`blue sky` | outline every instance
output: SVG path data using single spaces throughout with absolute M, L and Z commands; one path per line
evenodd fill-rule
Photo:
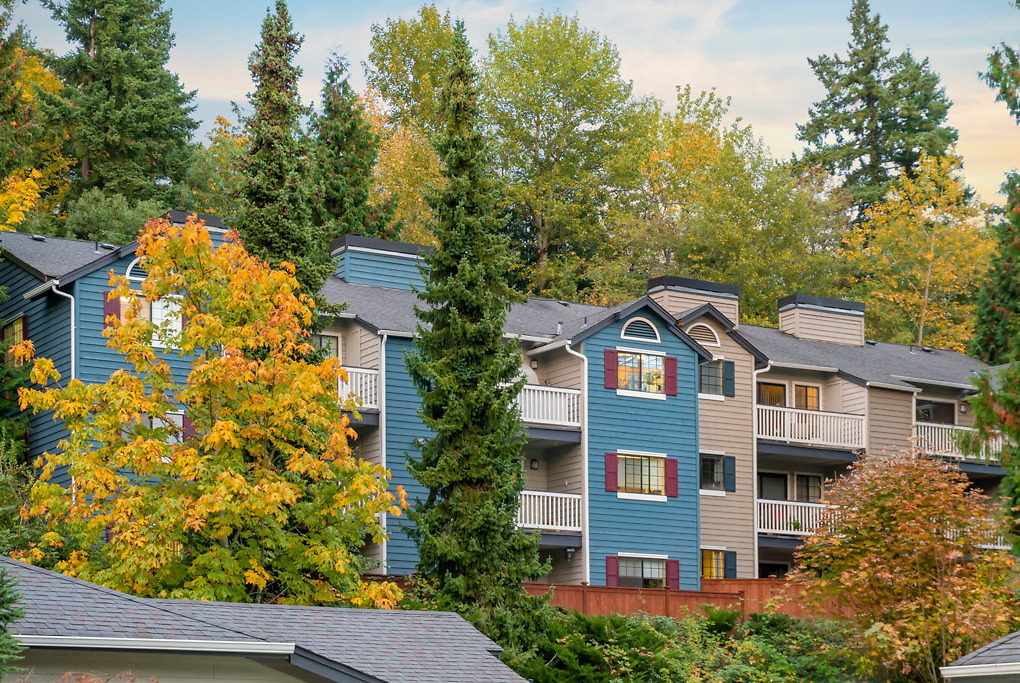
M 801 148 L 795 139 L 795 123 L 803 123 L 809 106 L 823 94 L 806 61 L 807 57 L 844 51 L 849 38 L 849 0 L 574 0 L 548 4 L 523 0 L 474 0 L 437 4 L 466 22 L 469 37 L 478 52 L 484 54 L 487 35 L 500 29 L 511 16 L 522 19 L 544 10 L 577 14 L 582 24 L 607 36 L 619 47 L 624 77 L 633 80 L 636 93 L 653 95 L 667 102 L 673 99 L 676 86 L 690 83 L 696 91 L 713 87 L 733 100 L 731 112 L 749 122 L 777 157 L 785 157 Z M 954 104 L 948 121 L 960 130 L 959 152 L 964 158 L 965 174 L 986 201 L 1002 201 L 996 191 L 1006 171 L 1020 167 L 1020 129 L 977 76 L 991 47 L 1001 42 L 1020 45 L 1020 13 L 1009 0 L 871 0 L 888 27 L 893 50 L 911 49 L 917 57 L 928 57 Z M 169 0 L 177 42 L 170 64 L 188 88 L 198 90 L 198 117 L 204 120 L 203 133 L 217 114 L 230 114 L 230 101 L 243 102 L 251 86 L 246 60 L 258 39 L 260 24 L 270 0 Z M 389 17 L 412 16 L 422 3 L 399 0 L 381 0 L 374 3 L 345 0 L 289 0 L 295 26 L 306 37 L 299 61 L 304 70 L 302 93 L 307 102 L 317 99 L 324 64 L 331 51 L 340 51 L 350 59 L 356 87 L 365 83 L 359 66 L 368 54 L 371 25 Z M 67 49 L 61 33 L 45 12 L 32 1 L 17 12 L 37 38 L 40 46 L 61 52 Z

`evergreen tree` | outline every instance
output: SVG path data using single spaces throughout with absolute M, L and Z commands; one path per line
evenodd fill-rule
M 0 680 L 7 673 L 15 671 L 16 667 L 3 666 L 21 660 L 20 653 L 23 649 L 13 635 L 9 632 L 7 627 L 25 614 L 24 610 L 15 606 L 19 598 L 14 579 L 8 576 L 6 572 L 0 569 Z
M 861 224 L 866 209 L 884 197 L 893 176 L 900 171 L 913 172 L 922 152 L 942 157 L 957 138 L 957 130 L 944 125 L 950 105 L 937 75 L 930 70 L 927 59 L 918 62 L 909 51 L 894 57 L 889 52 L 887 31 L 878 14 L 872 14 L 868 0 L 854 0 L 849 20 L 852 36 L 846 57 L 826 54 L 808 62 L 826 90 L 826 97 L 809 108 L 809 122 L 798 126 L 798 139 L 808 144 L 800 160 L 800 164 L 821 166 L 831 173 L 840 175 L 854 202 L 855 220 Z
M 21 30 L 10 30 L 13 17 L 13 0 L 0 0 L 0 179 L 6 177 L 19 163 L 21 155 L 25 149 L 22 124 L 21 73 L 18 46 L 21 39 Z
M 160 0 L 45 0 L 55 19 L 64 27 L 67 40 L 75 47 L 69 54 L 56 60 L 55 66 L 66 87 L 61 95 L 50 99 L 50 116 L 70 128 L 68 155 L 77 160 L 77 173 L 67 199 L 72 202 L 92 187 L 123 196 L 127 201 L 159 200 L 166 210 L 178 202 L 179 186 L 194 152 L 188 141 L 198 124 L 192 119 L 194 92 L 185 92 L 177 76 L 165 68 L 175 39 L 170 30 L 171 15 Z
M 328 64 L 322 95 L 322 113 L 313 118 L 313 126 L 316 137 L 316 165 L 317 185 L 320 195 L 316 204 L 317 224 L 324 225 L 328 238 L 350 233 L 376 237 L 392 237 L 388 225 L 392 209 L 376 210 L 368 204 L 369 195 L 374 179 L 373 171 L 378 155 L 380 140 L 367 123 L 364 107 L 348 80 L 347 65 L 342 57 L 334 55 Z
M 440 246 L 425 258 L 425 288 L 420 297 L 417 350 L 407 361 L 421 398 L 420 418 L 436 435 L 423 446 L 420 459 L 411 462 L 411 472 L 429 491 L 412 516 L 419 553 L 418 571 L 436 583 L 440 606 L 464 613 L 489 634 L 502 641 L 513 629 L 508 625 L 533 613 L 543 600 L 526 595 L 520 584 L 544 574 L 537 552 L 537 538 L 523 533 L 515 523 L 523 482 L 520 412 L 513 403 L 521 387 L 518 346 L 503 339 L 503 324 L 515 295 L 505 280 L 510 263 L 508 243 L 497 234 L 494 182 L 487 173 L 485 144 L 478 128 L 477 78 L 462 23 L 458 22 L 452 49 L 452 65 L 440 99 L 446 122 L 438 138 L 438 149 L 445 166 L 446 187 L 431 200 L 438 219 L 433 230 Z
M 995 228 L 998 242 L 984 284 L 976 296 L 976 326 L 969 350 L 971 354 L 992 365 L 998 365 L 1016 359 L 1017 347 L 1017 335 L 1020 331 L 1020 174 L 1011 173 L 1002 187 L 1008 194 L 1005 217 Z
M 300 126 L 300 118 L 308 114 L 308 109 L 300 103 L 297 84 L 302 70 L 292 63 L 304 39 L 294 32 L 286 2 L 277 0 L 274 13 L 268 11 L 262 26 L 261 41 L 249 59 L 249 66 L 256 88 L 249 98 L 254 112 L 246 122 L 246 135 L 250 141 L 248 154 L 242 165 L 241 206 L 237 226 L 247 249 L 275 267 L 283 261 L 294 263 L 298 280 L 306 293 L 317 296 L 331 270 L 328 254 L 328 242 L 323 230 L 314 224 L 312 203 L 314 194 L 309 144 Z

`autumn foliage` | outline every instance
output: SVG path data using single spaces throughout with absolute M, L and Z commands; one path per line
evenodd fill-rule
M 122 355 L 126 365 L 101 384 L 87 384 L 75 379 L 64 384 L 50 359 L 35 359 L 31 380 L 41 387 L 21 390 L 21 406 L 37 411 L 52 410 L 70 431 L 57 450 L 42 458 L 43 482 L 36 486 L 26 515 L 43 517 L 67 532 L 49 534 L 43 542 L 79 548 L 58 568 L 65 573 L 140 596 L 285 603 L 392 606 L 400 593 L 393 584 L 361 581 L 365 560 L 357 552 L 367 539 L 384 539 L 379 513 L 400 514 L 405 494 L 387 492 L 388 471 L 353 456 L 348 440 L 354 436 L 337 398 L 337 379 L 345 374 L 335 358 L 313 363 L 306 331 L 314 312 L 312 300 L 299 290 L 290 263 L 275 269 L 247 253 L 235 234 L 215 248 L 204 225 L 192 219 L 182 226 L 154 220 L 141 235 L 137 252 L 148 277 L 141 285 L 111 275 L 112 296 L 122 297 L 122 317 L 108 316 L 107 345 Z M 158 326 L 142 315 L 144 302 L 176 300 L 183 325 L 169 320 Z M 69 490 L 52 482 L 52 474 L 65 468 L 75 484 Z M 31 341 L 18 348 L 24 358 L 31 357 Z M 171 417 L 176 410 L 185 413 L 183 426 Z M 152 348 L 157 334 L 166 352 Z M 37 547 L 27 554 L 29 561 L 43 549 Z
M 1017 559 L 1005 552 L 987 549 L 1000 531 L 989 499 L 970 487 L 967 478 L 953 465 L 927 458 L 915 451 L 886 456 L 865 456 L 827 490 L 824 502 L 838 506 L 814 535 L 808 537 L 798 555 L 800 565 L 792 579 L 805 583 L 804 599 L 817 606 L 846 612 L 857 627 L 862 666 L 877 676 L 927 681 L 939 681 L 938 668 L 1020 626 L 1020 605 L 1016 602 Z

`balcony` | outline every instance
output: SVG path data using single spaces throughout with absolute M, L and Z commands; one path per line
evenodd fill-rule
M 807 536 L 813 533 L 821 524 L 823 514 L 834 506 L 815 503 L 791 501 L 758 499 L 757 503 L 758 507 L 758 533 L 765 533 L 798 536 Z
M 757 405 L 757 438 L 828 448 L 851 450 L 863 449 L 866 445 L 865 416 L 775 406 Z
M 380 394 L 379 389 L 379 370 L 375 369 L 352 367 L 345 368 L 347 375 L 347 381 L 338 381 L 338 395 L 343 398 L 352 393 L 361 400 L 361 409 L 378 410 L 380 406 L 379 401 Z
M 523 388 L 518 398 L 523 422 L 528 423 L 560 427 L 580 428 L 581 424 L 581 398 L 579 390 L 566 388 L 527 384 Z
M 517 518 L 518 527 L 547 531 L 580 533 L 582 529 L 581 510 L 581 495 L 573 494 L 533 491 L 523 491 Z
M 998 455 L 1002 447 L 1001 439 L 984 445 L 981 454 L 976 455 L 968 452 L 960 445 L 964 436 L 975 432 L 970 428 L 956 425 L 918 422 L 913 425 L 913 436 L 916 447 L 930 454 L 950 458 L 971 462 L 988 463 L 998 463 Z

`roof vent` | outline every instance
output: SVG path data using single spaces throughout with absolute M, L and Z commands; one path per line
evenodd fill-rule
M 570 305 L 569 302 L 561 300 L 559 300 L 556 302 L 563 306 L 568 306 Z
M 876 340 L 866 339 L 865 342 L 868 345 L 873 346 L 877 345 L 878 342 Z
M 935 349 L 931 347 L 922 346 L 921 349 L 924 352 L 928 353 L 932 353 Z
M 99 244 L 100 248 L 107 250 L 115 250 L 116 246 L 112 244 L 108 243 L 101 243 Z
M 37 234 L 31 234 L 31 239 L 35 241 L 45 242 L 47 241 L 47 237 L 43 235 Z

